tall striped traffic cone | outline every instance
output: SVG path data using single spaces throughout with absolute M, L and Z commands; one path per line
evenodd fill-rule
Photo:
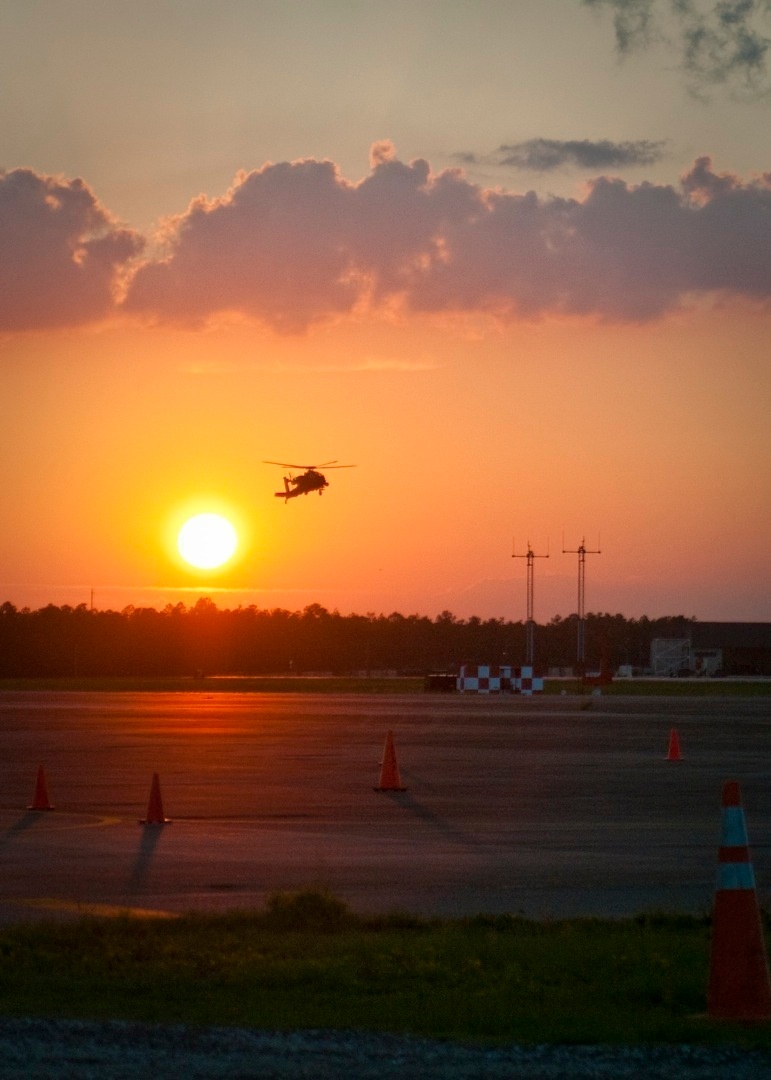
M 152 825 L 162 825 L 170 822 L 164 815 L 164 811 L 160 790 L 159 776 L 158 773 L 154 773 L 152 778 L 151 789 L 146 818 L 141 820 L 139 824 Z
M 722 788 L 722 828 L 717 885 L 713 907 L 708 989 L 708 1013 L 711 1018 L 738 1021 L 762 1021 L 771 1019 L 771 983 L 752 866 L 750 860 L 747 834 L 739 787 L 737 781 L 727 781 Z
M 667 760 L 672 761 L 681 761 L 681 756 L 680 745 L 678 733 L 673 727 L 670 732 Z
M 379 785 L 373 789 L 376 791 L 407 791 L 406 787 L 402 785 L 397 764 L 392 731 L 388 730 L 386 738 L 381 768 Z
M 49 799 L 45 771 L 42 765 L 40 765 L 37 774 L 35 788 L 32 803 L 27 809 L 37 811 L 42 811 L 53 810 L 54 808 Z

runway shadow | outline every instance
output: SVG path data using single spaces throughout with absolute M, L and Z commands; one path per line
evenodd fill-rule
M 133 899 L 144 892 L 147 882 L 156 848 L 165 825 L 144 825 L 142 828 L 139 848 L 126 889 L 127 898 Z
M 416 800 L 409 790 L 404 792 L 392 791 L 381 792 L 392 801 L 408 810 L 417 818 L 436 829 L 443 836 L 452 842 L 474 847 L 478 846 L 476 840 L 470 835 L 437 814 L 423 803 Z M 409 774 L 404 773 L 404 777 L 409 778 Z
M 41 812 L 31 810 L 26 812 L 0 836 L 0 847 L 4 847 L 11 843 L 15 837 L 25 832 L 41 819 Z

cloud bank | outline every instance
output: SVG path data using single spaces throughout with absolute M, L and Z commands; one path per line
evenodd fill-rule
M 468 181 L 459 169 L 432 174 L 426 161 L 401 162 L 382 144 L 373 153 L 371 174 L 357 184 L 346 181 L 331 162 L 307 161 L 269 165 L 240 177 L 223 199 L 197 200 L 172 226 L 167 257 L 141 266 L 129 287 L 127 309 L 163 320 L 205 319 L 230 310 L 250 315 L 281 331 L 303 331 L 316 321 L 359 310 L 395 308 L 406 313 L 485 313 L 505 320 L 552 315 L 592 316 L 611 321 L 642 321 L 656 318 L 684 303 L 690 295 L 723 291 L 766 301 L 771 294 L 771 173 L 747 183 L 732 175 L 714 173 L 709 157 L 699 159 L 679 187 L 646 183 L 635 186 L 603 176 L 594 180 L 581 200 L 486 190 Z
M 105 316 L 114 309 L 120 276 L 130 259 L 140 252 L 144 243 L 138 233 L 119 227 L 81 179 L 65 180 L 37 174 L 26 168 L 0 173 L 0 329 L 12 331 L 82 325 Z
M 769 88 L 767 59 L 771 40 L 768 36 L 771 0 L 660 0 L 581 0 L 586 6 L 612 8 L 617 47 L 621 54 L 628 54 L 655 41 L 673 41 L 680 58 L 680 64 L 694 89 L 721 84 L 733 85 L 746 91 L 763 92 Z
M 771 172 L 748 180 L 714 170 L 709 157 L 699 158 L 678 185 L 636 184 L 604 175 L 592 180 L 582 198 L 558 198 L 479 187 L 456 168 L 433 174 L 427 161 L 400 162 L 389 143 L 374 146 L 370 174 L 357 183 L 346 180 L 331 161 L 306 160 L 273 164 L 237 176 L 232 188 L 218 199 L 196 198 L 182 215 L 166 223 L 161 255 L 141 258 L 141 237 L 116 227 L 82 181 L 57 181 L 24 171 L 4 177 L 0 190 L 0 271 L 7 286 L 0 291 L 0 329 L 86 324 L 110 314 L 163 324 L 196 326 L 227 316 L 252 319 L 282 333 L 303 333 L 317 322 L 364 313 L 486 315 L 505 321 L 569 315 L 623 323 L 653 320 L 700 297 L 723 294 L 767 303 L 771 297 Z M 122 302 L 116 299 L 116 284 L 133 259 Z

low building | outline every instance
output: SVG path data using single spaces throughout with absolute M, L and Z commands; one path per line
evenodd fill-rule
M 771 623 L 694 622 L 689 625 L 688 637 L 656 638 L 651 643 L 651 671 L 654 676 L 670 676 L 771 676 Z

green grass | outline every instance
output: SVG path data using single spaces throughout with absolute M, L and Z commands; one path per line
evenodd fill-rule
M 771 697 L 771 679 L 762 681 L 748 681 L 727 678 L 709 679 L 694 678 L 678 679 L 620 679 L 600 688 L 603 696 L 716 697 L 720 696 L 739 697 Z M 591 694 L 593 687 L 583 687 L 575 680 L 566 679 L 559 682 L 546 680 L 545 691 L 549 693 L 561 693 L 563 689 L 569 694 L 581 693 L 585 696 Z
M 273 896 L 264 911 L 158 920 L 125 917 L 11 925 L 0 930 L 0 1014 L 127 1019 L 147 1022 L 231 1025 L 273 1029 L 326 1028 L 372 1030 L 487 1042 L 720 1043 L 771 1048 L 771 1025 L 739 1026 L 708 1021 L 704 1016 L 709 927 L 706 918 L 661 915 L 618 921 L 592 919 L 540 922 L 509 916 L 484 916 L 460 920 L 422 920 L 408 916 L 360 918 L 330 894 L 311 890 Z

